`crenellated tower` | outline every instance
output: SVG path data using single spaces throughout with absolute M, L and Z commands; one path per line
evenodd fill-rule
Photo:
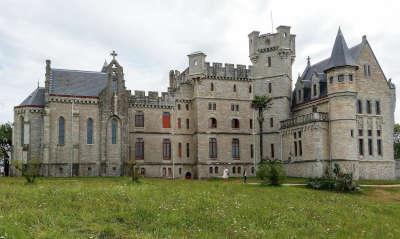
M 250 76 L 253 81 L 254 95 L 264 95 L 272 98 L 272 107 L 264 112 L 264 120 L 263 129 L 265 133 L 263 139 L 264 143 L 264 156 L 271 158 L 280 158 L 281 141 L 280 138 L 280 121 L 288 119 L 290 115 L 292 84 L 292 67 L 295 57 L 295 35 L 290 33 L 290 26 L 279 26 L 276 33 L 269 33 L 260 35 L 260 32 L 254 31 L 248 35 L 249 39 L 249 56 L 252 64 Z

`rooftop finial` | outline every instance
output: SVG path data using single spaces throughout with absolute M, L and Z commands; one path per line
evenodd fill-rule
M 311 65 L 310 61 L 311 59 L 309 55 L 307 58 L 307 66 L 310 66 Z
M 113 58 L 114 61 L 116 59 L 114 58 L 118 55 L 115 51 L 114 49 L 111 54 L 110 52 L 110 54 Z

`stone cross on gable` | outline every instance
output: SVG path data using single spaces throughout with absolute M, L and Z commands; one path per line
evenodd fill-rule
M 116 59 L 114 58 L 118 55 L 115 51 L 114 49 L 111 54 L 110 52 L 110 54 L 113 58 L 114 61 Z

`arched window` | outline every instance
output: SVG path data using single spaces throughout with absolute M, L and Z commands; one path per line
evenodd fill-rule
M 117 131 L 118 123 L 117 119 L 113 118 L 111 122 L 111 142 L 112 144 L 116 144 L 117 142 Z
M 209 167 L 209 173 L 212 174 L 213 172 L 213 167 Z
M 252 93 L 252 87 L 253 86 L 249 85 L 249 93 Z
M 217 128 L 217 120 L 214 118 L 210 118 L 209 121 L 209 128 Z
M 87 144 L 93 144 L 93 119 L 91 118 L 90 117 L 87 121 Z
M 215 174 L 218 174 L 219 168 L 216 166 L 214 169 Z
M 232 173 L 235 174 L 236 172 L 236 167 L 233 167 L 232 169 Z
M 117 91 L 118 86 L 117 85 L 117 80 L 115 79 L 113 79 L 112 84 L 112 89 L 113 93 L 116 93 Z
M 233 92 L 236 92 L 237 88 L 236 90 L 236 84 L 234 84 L 233 87 Z
M 232 127 L 232 128 L 236 129 L 240 128 L 239 121 L 239 119 L 232 119 L 231 123 Z
M 21 117 L 20 128 L 20 134 L 21 146 L 25 145 L 24 144 L 24 130 L 25 132 L 24 127 L 24 117 Z
M 237 169 L 237 173 L 240 174 L 241 174 L 241 169 L 240 165 Z
M 65 143 L 65 119 L 63 117 L 59 117 L 58 122 L 58 144 L 60 145 L 64 145 Z

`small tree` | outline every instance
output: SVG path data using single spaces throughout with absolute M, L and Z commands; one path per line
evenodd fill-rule
M 14 160 L 13 165 L 15 168 L 16 169 L 21 172 L 22 175 L 26 180 L 28 184 L 33 184 L 38 176 L 39 176 L 40 166 L 40 165 L 39 161 L 35 160 L 31 159 L 33 160 L 29 160 L 26 164 L 23 164 L 21 160 Z
M 276 159 L 272 159 L 267 158 L 263 160 L 258 164 L 258 168 L 256 174 L 259 179 L 263 181 L 264 184 L 268 184 L 270 185 L 277 186 L 281 185 L 285 177 L 285 172 L 282 165 L 281 161 Z

